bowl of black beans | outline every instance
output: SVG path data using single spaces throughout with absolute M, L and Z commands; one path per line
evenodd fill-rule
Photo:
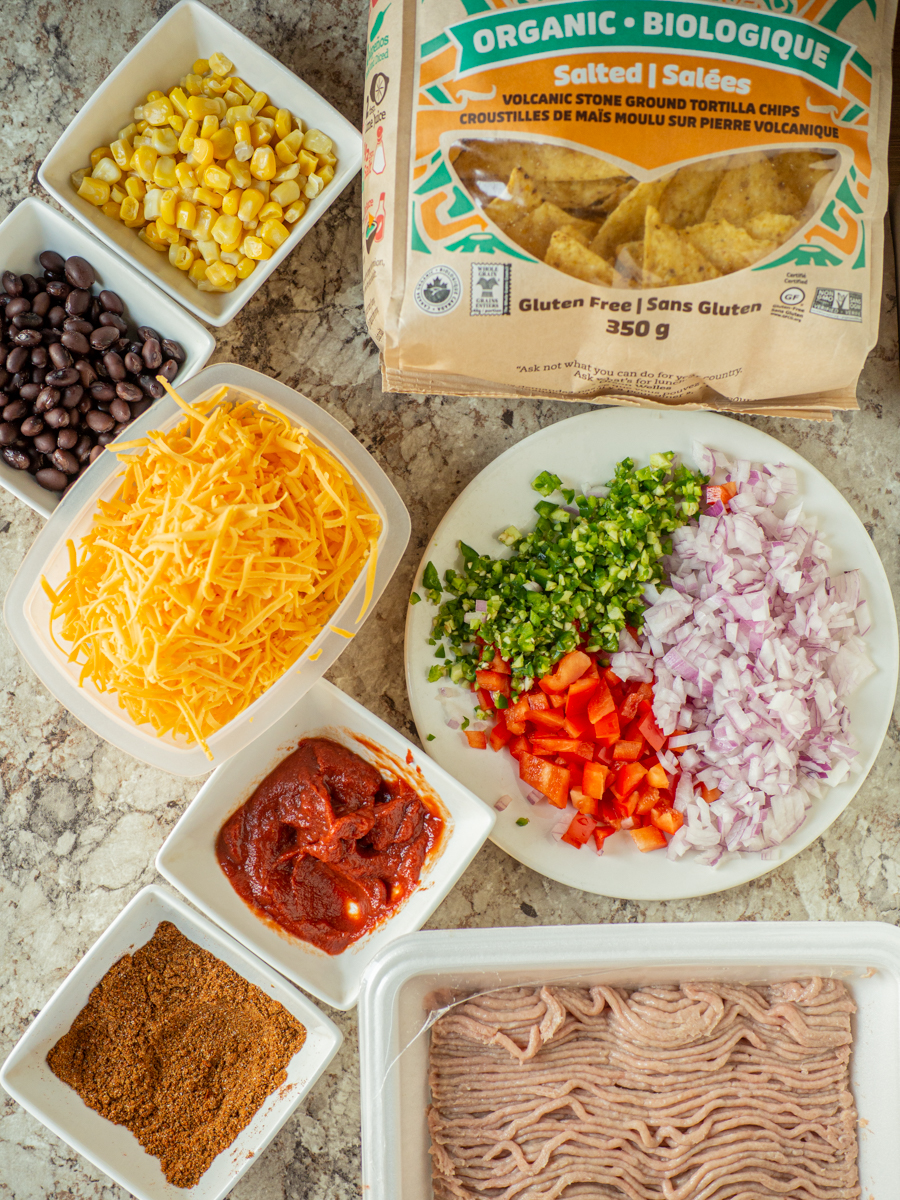
M 214 344 L 212 336 L 167 297 L 97 243 L 54 210 L 33 200 L 21 204 L 0 227 L 0 483 L 45 515 L 135 418 L 143 415 L 164 392 L 159 375 L 170 382 L 187 378 L 204 364 Z M 14 263 L 6 261 L 7 227 L 24 208 L 33 225 L 66 225 L 65 231 L 42 229 L 46 242 L 24 250 L 19 241 Z M 21 269 L 23 256 L 32 270 Z

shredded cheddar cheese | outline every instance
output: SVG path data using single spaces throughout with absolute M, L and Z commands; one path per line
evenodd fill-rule
M 100 503 L 93 524 L 78 550 L 69 542 L 69 572 L 57 590 L 41 580 L 51 602 L 51 629 L 70 660 L 81 665 L 80 683 L 90 680 L 100 692 L 112 692 L 135 723 L 149 723 L 159 736 L 169 733 L 208 750 L 207 739 L 260 696 L 314 641 L 375 552 L 381 521 L 341 463 L 273 409 L 252 402 L 222 403 L 226 388 L 202 404 L 188 405 L 172 392 L 187 416 L 175 428 L 116 446 L 125 468 L 115 497 Z M 370 600 L 374 571 L 367 571 L 363 613 Z

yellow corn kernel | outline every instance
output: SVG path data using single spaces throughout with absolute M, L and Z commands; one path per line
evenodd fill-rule
M 248 102 L 255 115 L 258 114 L 268 103 L 268 97 L 266 93 L 257 90 L 253 95 Z
M 284 212 L 283 221 L 290 226 L 300 219 L 306 210 L 306 205 L 305 201 L 301 199 L 290 205 Z
M 146 221 L 155 221 L 160 215 L 160 204 L 163 192 L 162 189 L 154 188 L 150 188 L 147 192 L 143 202 L 143 214 Z
M 283 215 L 283 210 L 281 205 L 274 201 L 269 200 L 264 204 L 257 215 L 260 222 L 264 222 L 271 219 L 280 220 Z
M 198 240 L 205 240 L 210 238 L 210 231 L 214 222 L 218 219 L 218 214 L 215 209 L 205 205 L 201 205 L 197 210 L 196 221 L 193 231 L 194 237 Z
M 254 150 L 250 163 L 250 172 L 257 180 L 270 180 L 276 172 L 276 161 L 274 153 L 270 146 L 265 145 Z
M 201 121 L 205 116 L 218 116 L 219 110 L 217 102 L 213 99 L 196 95 L 192 95 L 187 102 L 187 114 L 190 119 Z
M 316 156 L 320 166 L 325 165 L 335 166 L 337 163 L 337 157 L 331 152 L 317 152 Z
M 305 150 L 301 150 L 297 158 L 300 174 L 304 176 L 309 176 L 315 171 L 318 165 L 318 161 L 315 155 Z
M 234 126 L 235 140 L 234 157 L 239 161 L 243 162 L 248 160 L 252 157 L 254 149 L 252 143 L 252 138 L 250 125 L 244 121 L 240 121 Z
M 172 104 L 168 97 L 160 95 L 152 101 L 145 104 L 143 108 L 143 119 L 147 121 L 149 125 L 156 127 L 166 125 L 174 112 Z
M 215 240 L 211 239 L 197 239 L 197 247 L 204 260 L 208 265 L 218 260 L 220 255 L 219 246 Z
M 232 216 L 222 214 L 216 221 L 211 230 L 213 239 L 221 246 L 226 245 L 241 237 L 243 230 L 241 221 L 236 215 Z
M 146 102 L 152 102 L 163 97 L 163 93 L 158 90 L 151 90 L 146 97 Z
M 230 78 L 219 79 L 215 77 L 207 76 L 204 81 L 204 93 L 210 96 L 224 97 L 230 88 Z
M 288 181 L 297 179 L 300 174 L 298 163 L 292 163 L 279 169 L 271 182 L 274 186 Z
M 172 189 L 165 189 L 160 198 L 160 219 L 171 226 L 175 225 L 176 206 L 178 198 L 176 191 Z
M 193 142 L 199 131 L 199 123 L 195 120 L 187 120 L 178 142 L 178 149 L 183 154 L 189 154 L 193 147 Z
M 175 133 L 178 137 L 182 133 L 185 125 L 185 119 L 180 115 L 175 112 L 169 120 L 169 126 Z
M 279 140 L 287 137 L 291 131 L 292 123 L 291 113 L 288 109 L 278 108 L 274 117 L 276 134 Z
M 226 168 L 234 181 L 235 186 L 243 190 L 250 187 L 252 183 L 252 177 L 248 167 L 243 163 L 239 162 L 235 157 L 227 159 Z
M 121 205 L 112 200 L 110 200 L 101 206 L 101 211 L 106 215 L 116 220 L 120 219 L 120 206 Z
M 252 122 L 254 115 L 252 109 L 247 105 L 228 106 L 225 116 L 226 123 L 229 127 L 234 128 L 238 122 L 243 121 L 249 124 Z
M 189 97 L 196 97 L 200 95 L 202 88 L 202 79 L 200 75 L 196 73 L 189 73 L 182 82 L 183 89 L 187 92 Z M 191 116 L 190 111 L 187 116 Z
M 165 253 L 168 251 L 168 244 L 160 240 L 155 233 L 155 225 L 149 225 L 139 230 L 138 235 L 145 243 L 158 252 Z
M 272 248 L 265 242 L 261 238 L 254 235 L 248 235 L 244 237 L 241 248 L 245 257 L 258 261 L 265 260 L 271 257 L 273 252 Z
M 205 280 L 207 267 L 205 261 L 200 257 L 195 256 L 189 268 L 188 277 L 195 285 L 199 284 L 201 280 Z
M 214 152 L 214 158 L 218 160 L 227 160 L 231 157 L 235 147 L 236 141 L 234 131 L 226 126 L 215 131 L 210 139 L 212 143 Z
M 111 200 L 120 205 L 128 195 L 118 184 L 111 185 Z
M 234 291 L 236 286 L 236 282 L 220 286 L 211 283 L 208 279 L 204 279 L 198 285 L 198 290 L 202 292 L 213 293 L 228 293 Z
M 255 149 L 256 147 L 270 144 L 275 132 L 274 122 L 268 118 L 259 117 L 251 124 L 251 141 Z
M 275 202 L 284 209 L 299 198 L 301 194 L 300 188 L 295 179 L 280 183 L 270 191 L 271 200 Z
M 252 187 L 247 189 L 243 192 L 240 205 L 237 214 L 240 220 L 245 223 L 252 220 L 256 217 L 265 201 L 262 192 Z
M 331 182 L 334 177 L 334 168 L 329 165 L 321 166 L 315 174 L 323 180 L 323 185 L 326 185 Z
M 118 139 L 130 142 L 137 131 L 134 123 L 130 123 L 118 132 Z
M 197 209 L 195 203 L 188 201 L 181 201 L 176 206 L 174 223 L 179 230 L 190 231 L 194 231 L 197 221 Z
M 178 186 L 178 179 L 175 170 L 175 159 L 170 156 L 161 156 L 158 159 L 153 171 L 153 182 L 163 188 L 173 188 Z
M 77 190 L 77 194 L 100 208 L 109 201 L 110 193 L 110 184 L 103 180 L 85 176 Z
M 139 223 L 143 223 L 141 207 L 137 199 L 128 196 L 121 202 L 120 211 L 120 219 L 128 225 Z
M 232 241 L 225 243 L 220 246 L 220 257 L 225 261 L 232 261 L 235 266 L 240 257 L 240 250 L 241 244 L 245 231 L 242 225 L 239 236 Z
M 185 161 L 176 163 L 175 171 L 179 186 L 184 189 L 196 187 L 199 183 L 195 172 Z
M 112 143 L 110 148 L 112 156 L 117 165 L 123 170 L 127 169 L 134 151 L 133 147 L 129 141 L 125 139 L 118 139 Z
M 259 223 L 258 219 L 254 219 L 251 221 L 244 223 L 244 227 L 245 231 L 249 233 L 255 231 L 258 227 Z
M 219 125 L 218 117 L 214 115 L 206 115 L 203 119 L 199 136 L 204 139 L 211 139 L 213 134 L 218 131 Z
M 161 155 L 173 156 L 178 151 L 178 136 L 170 126 L 154 128 L 150 136 L 150 145 Z
M 278 219 L 270 219 L 261 224 L 259 230 L 259 235 L 265 243 L 274 249 L 278 249 L 290 236 L 290 230 Z
M 156 220 L 155 224 L 158 238 L 170 245 L 178 245 L 181 239 L 178 230 L 171 224 L 166 222 L 161 217 Z
M 249 103 L 255 93 L 253 88 L 246 84 L 243 80 L 238 77 L 232 76 L 231 85 L 233 89 L 241 96 L 245 103 Z
M 221 261 L 218 261 L 208 266 L 207 273 L 207 279 L 212 283 L 220 287 L 226 284 L 233 282 L 237 275 L 236 267 Z
M 129 175 L 125 181 L 125 189 L 129 196 L 141 202 L 146 194 L 146 187 L 144 181 L 135 175 Z
M 320 152 L 325 153 L 331 151 L 333 146 L 332 139 L 317 129 L 313 129 L 306 132 L 303 136 L 303 148 L 315 154 Z
M 227 192 L 223 200 L 222 211 L 229 216 L 233 216 L 237 215 L 240 205 L 242 197 L 242 191 L 238 188 L 233 188 Z
M 296 162 L 297 158 L 297 154 L 291 146 L 287 139 L 282 139 L 276 143 L 274 148 L 276 155 L 281 162 L 285 164 L 292 164 Z
M 264 202 L 269 199 L 270 186 L 270 181 L 266 180 L 254 180 L 253 187 L 263 195 Z
M 271 119 L 274 121 L 278 113 L 279 110 L 276 105 L 268 104 L 262 109 L 261 108 L 259 116 Z
M 92 170 L 103 158 L 111 157 L 111 150 L 109 146 L 96 147 L 91 153 L 90 160 Z
M 135 110 L 135 129 L 137 133 L 143 133 L 150 127 L 148 122 L 143 118 L 143 106 L 141 106 Z
M 304 189 L 304 196 L 308 199 L 312 199 L 319 195 L 323 188 L 325 181 L 317 174 L 313 172 L 307 179 Z
M 111 157 L 106 157 L 99 160 L 93 168 L 91 173 L 93 178 L 105 181 L 110 184 L 118 182 L 122 176 L 122 171 Z
M 208 188 L 223 194 L 230 190 L 232 183 L 231 177 L 227 171 L 220 167 L 213 164 L 207 167 L 203 173 L 202 178 L 202 183 L 203 187 Z
M 211 141 L 201 138 L 195 138 L 189 158 L 189 163 L 195 167 L 199 174 L 213 161 L 213 147 Z
M 302 147 L 303 134 L 300 129 L 295 129 L 282 139 L 285 145 L 292 153 L 295 160 Z
M 135 150 L 131 164 L 131 170 L 135 172 L 147 183 L 152 180 L 158 157 L 157 153 L 151 146 L 141 145 Z
M 224 98 L 226 105 L 226 121 L 228 116 L 228 112 L 231 108 L 241 105 L 242 99 L 239 94 L 234 91 L 229 89 L 224 94 Z
M 223 195 L 215 191 L 201 186 L 195 189 L 194 196 L 195 203 L 218 210 L 222 207 Z
M 234 64 L 222 52 L 215 52 L 209 56 L 207 69 L 212 71 L 214 75 L 220 78 L 227 76 L 234 70 Z
M 199 58 L 193 62 L 191 69 L 192 73 L 201 76 L 206 75 L 210 69 L 210 61 L 206 58 Z
M 237 267 L 237 278 L 242 280 L 247 278 L 252 273 L 256 266 L 256 261 L 246 257 L 241 257 Z
M 231 252 L 222 247 L 220 253 L 220 261 L 228 264 L 236 268 L 241 260 L 242 256 L 239 251 L 237 252 Z
M 187 102 L 188 98 L 183 89 L 176 86 L 169 92 L 168 98 L 176 115 L 178 115 L 183 119 L 188 119 Z

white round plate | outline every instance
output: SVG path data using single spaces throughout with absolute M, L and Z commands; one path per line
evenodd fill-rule
M 577 849 L 551 838 L 549 831 L 563 815 L 547 804 L 529 805 L 518 777 L 517 764 L 506 751 L 472 750 L 461 732 L 447 728 L 436 685 L 426 682 L 434 651 L 428 644 L 435 608 L 425 599 L 409 607 L 406 630 L 407 683 L 413 713 L 422 743 L 441 765 L 491 806 L 504 793 L 514 800 L 498 817 L 491 839 L 518 861 L 551 878 L 586 891 L 622 899 L 661 900 L 690 898 L 721 891 L 761 876 L 808 846 L 837 818 L 861 786 L 881 746 L 893 707 L 898 675 L 898 635 L 891 591 L 881 561 L 862 523 L 837 489 L 801 456 L 765 433 L 719 414 L 694 411 L 685 413 L 610 408 L 567 419 L 536 433 L 505 452 L 478 475 L 451 506 L 427 546 L 415 583 L 422 594 L 421 571 L 431 559 L 442 578 L 447 567 L 460 568 L 459 539 L 492 556 L 502 549 L 495 535 L 511 524 L 527 530 L 535 518 L 532 507 L 541 499 L 530 483 L 544 469 L 557 473 L 566 485 L 583 488 L 608 482 L 618 461 L 628 456 L 644 466 L 652 453 L 673 450 L 694 467 L 691 449 L 694 438 L 729 455 L 767 463 L 784 463 L 797 469 L 806 522 L 815 521 L 832 553 L 833 570 L 860 568 L 863 596 L 868 599 L 872 626 L 865 640 L 876 671 L 849 701 L 859 758 L 850 778 L 814 802 L 804 826 L 779 848 L 778 857 L 765 861 L 758 855 L 731 856 L 714 868 L 695 864 L 689 856 L 672 862 L 661 852 L 642 854 L 627 835 L 609 838 L 602 858 L 590 845 Z M 529 818 L 525 827 L 515 825 L 519 817 Z

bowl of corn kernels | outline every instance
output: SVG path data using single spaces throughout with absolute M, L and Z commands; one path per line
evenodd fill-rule
M 259 47 L 196 0 L 181 0 L 127 55 L 72 121 L 39 170 L 40 181 L 59 203 L 132 264 L 198 316 L 217 327 L 230 321 L 324 212 L 361 167 L 361 134 L 315 91 Z

